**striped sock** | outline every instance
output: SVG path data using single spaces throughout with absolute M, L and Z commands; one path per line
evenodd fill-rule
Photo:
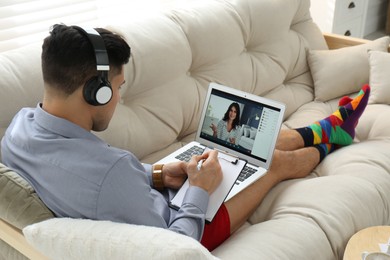
M 316 122 L 306 127 L 296 129 L 303 139 L 306 147 L 318 144 L 326 144 L 328 143 L 342 145 L 347 145 L 351 144 L 355 136 L 355 128 L 361 115 L 367 106 L 370 89 L 369 85 L 365 85 L 354 99 L 350 101 L 345 97 L 340 100 L 339 104 L 346 104 L 339 107 L 333 114 L 326 118 Z
M 315 148 L 319 151 L 320 155 L 320 162 L 329 154 L 335 150 L 336 149 L 336 145 L 332 144 L 319 144 L 312 146 Z

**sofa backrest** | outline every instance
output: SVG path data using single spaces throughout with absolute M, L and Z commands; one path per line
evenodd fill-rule
M 9 51 L 0 53 L 0 135 L 0 139 L 2 138 L 7 128 L 15 114 L 23 107 L 35 107 L 42 98 L 43 90 L 43 82 L 40 63 L 41 48 L 41 44 L 35 44 Z
M 132 57 L 125 69 L 126 85 L 123 90 L 122 99 L 107 130 L 97 134 L 114 146 L 130 150 L 141 159 L 147 158 L 150 154 L 162 152 L 159 157 L 166 153 L 165 148 L 191 136 L 196 130 L 205 95 L 209 82 L 215 82 L 281 101 L 287 105 L 286 118 L 303 104 L 313 100 L 313 83 L 307 64 L 306 49 L 327 49 L 326 44 L 319 29 L 312 21 L 309 11 L 310 0 L 194 0 L 185 6 L 161 13 L 156 13 L 135 19 L 127 17 L 119 24 L 111 24 L 107 27 L 125 36 L 132 49 Z M 0 54 L 0 85 L 2 92 L 0 96 L 0 135 L 2 136 L 15 113 L 23 106 L 36 106 L 42 96 L 43 83 L 40 74 L 40 45 L 33 45 L 10 52 Z
M 124 21 L 120 24 L 113 24 L 108 26 L 124 36 L 132 48 L 132 57 L 130 63 L 126 68 L 126 87 L 123 96 L 123 102 L 118 108 L 108 131 L 101 135 L 113 145 L 130 149 L 140 158 L 164 148 L 196 131 L 205 95 L 209 82 L 215 82 L 256 94 L 272 98 L 287 104 L 286 118 L 303 104 L 313 100 L 313 84 L 306 60 L 306 49 L 327 49 L 326 44 L 321 33 L 310 17 L 309 8 L 310 0 L 256 0 L 224 1 L 196 0 L 190 5 L 167 12 L 163 15 L 155 15 L 136 20 Z

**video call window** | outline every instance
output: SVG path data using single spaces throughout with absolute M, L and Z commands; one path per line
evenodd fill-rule
M 213 90 L 208 105 L 201 131 L 201 137 L 213 142 L 248 155 L 254 156 L 258 159 L 268 158 L 269 146 L 276 126 L 279 112 L 275 108 L 264 106 L 255 102 L 233 95 Z M 238 125 L 228 132 L 226 127 L 228 119 L 223 121 L 225 114 L 229 114 L 229 108 L 234 103 L 238 109 L 232 108 L 237 111 Z M 215 130 L 217 130 L 217 135 L 215 135 Z

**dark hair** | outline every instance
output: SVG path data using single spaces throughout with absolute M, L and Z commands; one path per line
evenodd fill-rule
M 92 77 L 97 75 L 95 54 L 92 46 L 87 37 L 71 26 L 57 24 L 53 26 L 49 36 L 45 38 L 42 47 L 41 61 L 43 77 L 44 81 L 54 88 L 58 89 L 69 95 L 71 94 L 88 80 Z M 101 35 L 104 41 L 109 60 L 110 69 L 109 74 L 116 75 L 120 73 L 123 65 L 129 62 L 130 54 L 130 47 L 122 37 L 112 32 L 102 28 L 94 29 Z
M 235 119 L 233 121 L 232 125 L 234 129 L 239 125 L 240 119 L 240 108 L 238 103 L 234 102 L 235 103 L 230 104 L 227 111 L 226 111 L 224 115 L 223 120 L 226 121 L 229 119 L 229 112 L 233 106 L 234 107 L 236 108 L 237 115 Z

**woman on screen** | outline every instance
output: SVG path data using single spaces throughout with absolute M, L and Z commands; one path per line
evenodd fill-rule
M 218 122 L 217 126 L 214 125 L 216 124 L 211 124 L 211 128 L 213 132 L 213 136 L 225 141 L 227 141 L 233 144 L 236 144 L 236 141 L 238 137 L 239 131 L 240 113 L 240 109 L 239 104 L 234 102 L 228 108 L 228 109 L 224 115 L 223 119 Z

